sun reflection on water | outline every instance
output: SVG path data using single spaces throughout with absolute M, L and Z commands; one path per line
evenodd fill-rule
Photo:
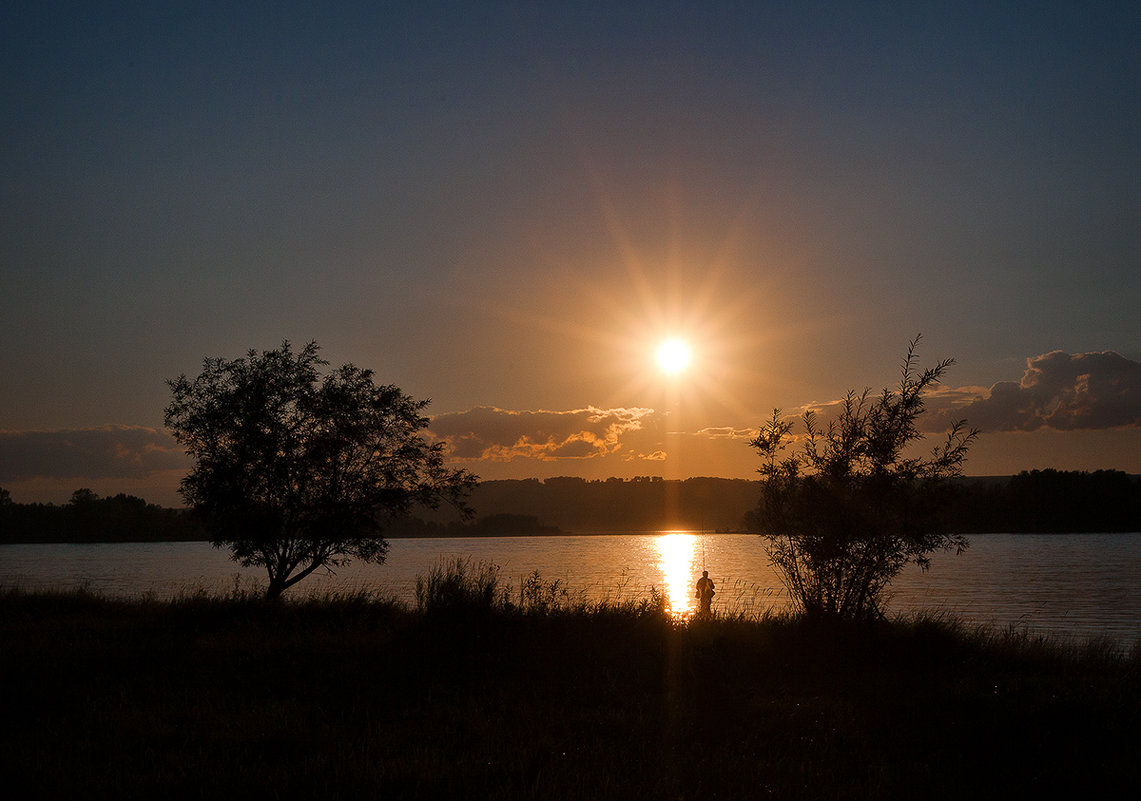
M 655 538 L 655 546 L 660 557 L 659 567 L 663 575 L 667 603 L 672 616 L 679 620 L 687 618 L 693 613 L 695 605 L 692 589 L 696 580 L 695 574 L 698 539 L 696 535 L 680 532 L 668 532 Z

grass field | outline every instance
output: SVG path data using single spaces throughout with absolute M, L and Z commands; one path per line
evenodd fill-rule
M 298 600 L 272 604 L 242 596 L 120 601 L 88 595 L 0 592 L 1 764 L 7 784 L 30 788 L 20 798 L 463 798 L 514 799 L 987 798 L 1108 797 L 1141 788 L 1136 742 L 1141 714 L 1141 657 L 1103 641 L 1071 646 L 1020 634 L 971 630 L 949 620 L 917 620 L 858 626 L 818 626 L 794 619 L 710 620 L 677 625 L 653 602 L 592 607 L 543 602 L 539 594 L 523 609 L 498 594 L 427 582 L 415 610 L 365 596 Z

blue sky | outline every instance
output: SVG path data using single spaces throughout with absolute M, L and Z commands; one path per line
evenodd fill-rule
M 161 429 L 167 378 L 197 371 L 202 359 L 316 339 L 334 365 L 349 360 L 432 402 L 438 431 L 466 467 L 489 478 L 558 475 L 750 475 L 755 463 L 743 440 L 773 410 L 828 404 L 849 389 L 891 384 L 909 338 L 923 332 L 922 359 L 957 358 L 937 407 L 986 424 L 967 472 L 1004 473 L 1039 467 L 1141 470 L 1141 149 L 1141 12 L 1135 3 L 1050 4 L 716 3 L 537 4 L 45 3 L 0 5 L 0 482 L 19 500 L 63 500 L 79 485 L 171 502 L 183 462 Z M 689 338 L 696 357 L 689 373 L 669 380 L 651 364 L 655 343 L 672 334 Z

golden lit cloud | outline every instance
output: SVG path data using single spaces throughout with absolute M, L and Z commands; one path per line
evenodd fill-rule
M 518 459 L 556 460 L 561 459 L 587 459 L 611 455 L 622 450 L 628 436 L 643 429 L 644 422 L 655 413 L 649 408 L 618 408 L 604 409 L 593 407 L 564 411 L 513 411 L 490 407 L 479 407 L 468 411 L 434 416 L 430 427 L 433 434 L 448 445 L 452 457 L 457 459 L 503 461 Z

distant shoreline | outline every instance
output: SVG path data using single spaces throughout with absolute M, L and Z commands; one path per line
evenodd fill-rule
M 760 495 L 759 482 L 716 478 L 607 480 L 595 481 L 567 477 L 543 480 L 496 480 L 479 483 L 468 502 L 479 517 L 461 521 L 453 510 L 417 510 L 415 516 L 389 522 L 384 538 L 578 535 L 587 536 L 682 530 L 712 535 L 719 533 L 747 533 L 749 513 L 756 508 Z M 1025 472 L 1013 477 L 963 478 L 941 524 L 948 530 L 967 535 L 986 533 L 1100 533 L 1141 531 L 1141 478 L 1118 471 L 1074 472 L 1046 470 Z M 122 494 L 105 498 L 82 488 L 63 506 L 0 502 L 0 543 L 83 542 L 210 541 L 205 525 L 186 510 L 170 509 L 147 503 L 144 499 Z
M 751 532 L 741 531 L 724 531 L 714 532 L 683 529 L 650 529 L 625 531 L 564 531 L 548 533 L 445 534 L 428 536 L 382 535 L 383 539 L 390 541 L 432 539 L 448 540 L 469 539 L 575 537 L 639 536 L 650 536 L 676 533 L 712 537 L 731 535 L 738 536 L 762 536 Z M 152 539 L 44 539 L 0 542 L 0 546 L 33 545 L 69 545 L 158 544 L 192 542 L 210 543 L 209 538 L 184 538 Z M 1113 535 L 1132 536 L 1141 535 L 1141 531 L 1073 531 L 1059 532 L 996 531 L 992 532 L 974 532 L 966 534 L 967 538 L 981 536 L 1098 536 Z

